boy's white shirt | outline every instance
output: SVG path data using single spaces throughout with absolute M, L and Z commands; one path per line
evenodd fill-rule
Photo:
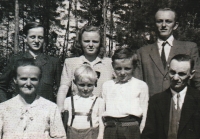
M 102 114 L 105 110 L 105 104 L 102 98 L 98 98 L 95 103 L 94 107 L 93 108 L 92 115 L 92 119 L 93 127 L 98 127 L 99 125 L 99 134 L 98 139 L 103 138 L 104 126 L 102 120 Z M 74 102 L 75 112 L 81 112 L 88 113 L 96 97 L 95 95 L 91 96 L 87 98 L 84 98 L 78 95 L 76 95 L 72 98 L 74 98 Z M 88 117 L 86 116 L 75 116 L 72 127 L 73 127 L 77 129 L 85 129 L 90 128 L 90 122 L 88 121 L 87 120 Z M 69 97 L 65 99 L 64 105 L 64 109 L 69 111 L 69 115 L 68 126 L 70 126 L 71 122 L 72 115 L 71 98 L 72 97 Z
M 108 81 L 103 84 L 103 87 L 102 96 L 106 104 L 106 110 L 103 114 L 103 116 L 110 116 L 118 118 L 119 117 L 125 117 L 129 115 L 133 115 L 138 117 L 142 117 L 142 120 L 140 126 L 140 130 L 142 131 L 144 127 L 145 123 L 149 97 L 148 91 L 148 87 L 146 83 L 133 77 L 127 82 L 122 84 L 118 83 L 117 83 L 113 80 Z

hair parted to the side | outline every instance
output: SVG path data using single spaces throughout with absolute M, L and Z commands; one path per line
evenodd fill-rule
M 119 49 L 118 49 L 115 51 L 113 56 L 112 57 L 112 62 L 114 65 L 114 61 L 117 59 L 131 59 L 132 61 L 133 67 L 136 68 L 138 64 L 138 58 L 136 52 L 129 48 L 121 48 Z
M 191 62 L 190 63 L 191 68 L 190 66 L 192 72 L 194 69 L 194 61 L 189 55 L 183 54 L 179 54 L 177 55 L 176 55 L 171 59 L 170 64 L 172 60 L 176 60 L 180 62 L 185 61 Z
M 86 78 L 95 83 L 96 83 L 97 79 L 98 79 L 97 76 L 96 72 L 88 65 L 84 65 L 86 64 L 79 66 L 81 67 L 76 68 L 75 72 L 74 73 L 75 83 L 78 81 L 80 81 L 84 79 L 85 78 Z
M 44 27 L 41 23 L 37 22 L 29 22 L 24 26 L 23 30 L 23 34 L 27 35 L 29 30 L 33 28 L 37 28 L 40 27 L 44 28 Z
M 160 11 L 170 11 L 174 12 L 175 16 L 175 22 L 178 22 L 178 17 L 177 13 L 174 9 L 165 7 L 166 8 L 160 8 L 156 11 L 155 16 L 157 12 Z
M 105 53 L 105 49 L 103 45 L 103 39 L 102 35 L 103 37 L 102 33 L 103 34 L 100 28 L 100 27 L 95 26 L 91 25 L 86 25 L 82 28 L 81 28 L 76 39 L 76 42 L 73 49 L 76 49 L 73 51 L 77 51 L 78 55 L 79 56 L 84 55 L 84 54 L 81 42 L 82 40 L 82 34 L 85 32 L 97 32 L 100 36 L 100 44 L 98 53 L 98 57 L 103 58 L 103 57 Z
M 13 67 L 13 77 L 16 78 L 17 76 L 17 69 L 22 66 L 22 67 L 29 66 L 34 66 L 39 68 L 40 70 L 40 77 L 39 77 L 40 79 L 42 75 L 42 71 L 40 67 L 36 65 L 34 59 L 30 58 L 24 58 L 17 60 Z

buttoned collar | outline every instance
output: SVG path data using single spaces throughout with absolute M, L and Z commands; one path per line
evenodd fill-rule
M 27 107 L 31 108 L 37 106 L 38 102 L 38 101 L 40 97 L 41 96 L 37 95 L 34 101 L 29 105 L 28 106 L 27 104 L 24 99 L 19 93 L 17 96 L 16 96 L 18 101 L 18 105 L 22 105 L 20 106 L 23 107 L 25 106 L 26 108 L 26 104 L 27 106 Z
M 97 56 L 95 60 L 91 62 L 86 59 L 84 55 L 80 56 L 81 60 L 82 58 L 83 64 L 88 64 L 92 66 L 98 63 L 102 63 L 102 59 Z
M 172 34 L 166 41 L 167 41 L 170 46 L 174 46 L 173 45 L 174 38 Z M 162 46 L 163 42 L 166 42 L 164 41 L 159 38 L 158 37 L 157 42 L 158 46 Z
M 184 100 L 186 93 L 187 89 L 187 85 L 183 90 L 179 92 L 180 96 L 181 99 Z M 179 93 L 177 92 L 170 88 L 170 89 L 172 93 L 173 98 Z
M 96 96 L 94 95 L 92 95 L 87 98 L 84 99 L 86 99 L 95 100 Z M 78 96 L 80 95 L 75 95 L 74 98 L 76 100 L 78 100 L 84 97 Z

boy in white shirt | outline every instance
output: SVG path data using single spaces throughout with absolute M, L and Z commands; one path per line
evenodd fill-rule
M 140 131 L 142 131 L 144 127 L 145 122 L 149 96 L 148 95 L 148 87 L 146 83 L 140 80 L 133 77 L 133 72 L 137 65 L 137 56 L 131 49 L 127 48 L 123 48 L 115 51 L 115 52 L 112 58 L 112 64 L 116 75 L 116 79 L 108 81 L 103 84 L 103 93 L 102 91 L 103 98 L 106 104 L 106 110 L 103 115 L 104 122 L 105 128 L 104 135 L 104 139 L 140 139 Z
M 90 66 L 86 65 L 82 65 L 75 70 L 74 77 L 74 82 L 77 87 L 78 91 L 78 94 L 74 96 L 69 97 L 65 99 L 64 108 L 64 109 L 69 111 L 69 119 L 67 124 L 68 124 L 67 134 L 67 138 L 70 139 L 101 139 L 103 138 L 103 134 L 104 128 L 102 120 L 102 114 L 105 110 L 105 105 L 103 99 L 97 97 L 92 93 L 97 81 L 97 75 L 96 73 Z

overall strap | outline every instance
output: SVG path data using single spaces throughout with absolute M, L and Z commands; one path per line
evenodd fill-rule
M 71 95 L 71 101 L 72 111 L 72 115 L 71 122 L 70 126 L 72 126 L 74 118 L 75 118 L 75 113 L 74 104 L 73 95 Z
M 96 101 L 98 97 L 96 97 L 95 100 L 94 100 L 92 105 L 88 114 L 88 119 L 86 120 L 90 121 L 90 127 L 93 127 L 92 120 L 92 116 L 91 118 L 92 112 L 92 110 Z

